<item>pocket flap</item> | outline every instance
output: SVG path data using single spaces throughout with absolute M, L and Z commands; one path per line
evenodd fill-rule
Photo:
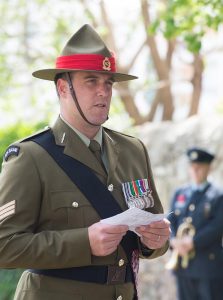
M 50 196 L 51 202 L 51 206 L 53 210 L 55 210 L 61 208 L 76 208 L 86 206 L 90 205 L 89 204 L 89 203 L 84 197 L 81 193 L 81 192 L 77 190 L 73 191 L 51 191 Z

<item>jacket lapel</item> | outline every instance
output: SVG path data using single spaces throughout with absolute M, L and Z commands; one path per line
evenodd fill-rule
M 65 154 L 79 161 L 90 168 L 95 172 L 103 176 L 107 176 L 106 175 L 104 171 L 99 162 L 98 162 L 93 154 L 84 143 L 76 133 L 65 123 L 60 119 L 62 118 L 58 118 L 55 124 L 52 128 L 55 139 L 56 144 L 64 147 L 64 154 Z

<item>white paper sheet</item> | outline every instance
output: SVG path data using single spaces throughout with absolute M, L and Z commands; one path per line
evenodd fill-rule
M 169 214 L 153 214 L 149 212 L 136 208 L 130 208 L 122 213 L 121 213 L 109 218 L 104 219 L 100 221 L 101 223 L 113 225 L 128 225 L 130 230 L 135 232 L 135 228 L 142 225 L 148 225 L 153 222 L 155 221 L 159 221 L 166 217 Z

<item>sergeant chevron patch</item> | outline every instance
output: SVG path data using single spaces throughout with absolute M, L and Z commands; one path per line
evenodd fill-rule
M 7 217 L 13 215 L 15 212 L 15 202 L 17 201 L 13 200 L 9 202 L 0 207 L 0 221 L 1 221 Z

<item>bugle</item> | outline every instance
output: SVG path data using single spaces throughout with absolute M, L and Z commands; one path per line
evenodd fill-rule
M 195 256 L 195 252 L 193 248 L 190 252 L 180 258 L 180 256 L 177 250 L 178 249 L 173 249 L 171 256 L 168 262 L 166 263 L 165 268 L 169 270 L 177 270 L 179 266 L 179 263 L 182 268 L 187 268 L 190 259 L 191 259 Z M 178 228 L 176 236 L 177 240 L 181 240 L 184 238 L 182 237 L 188 236 L 193 237 L 195 234 L 195 228 L 191 223 L 191 222 L 186 221 L 182 223 Z

